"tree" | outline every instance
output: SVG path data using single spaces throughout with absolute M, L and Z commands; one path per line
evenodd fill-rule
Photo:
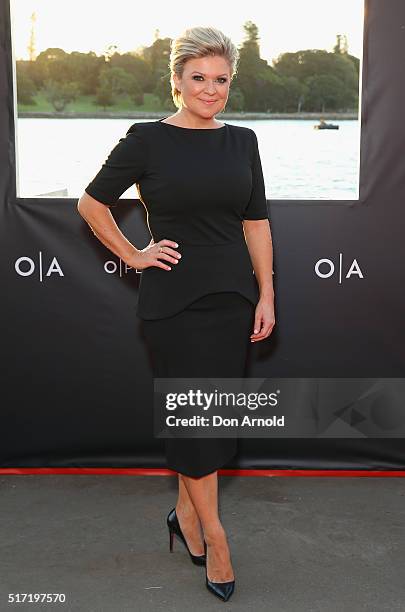
M 305 107 L 306 111 L 318 110 L 318 101 L 322 98 L 321 104 L 337 110 L 342 107 L 353 108 L 358 102 L 358 71 L 348 55 L 340 53 L 334 53 L 323 50 L 311 49 L 282 54 L 275 60 L 274 65 L 277 74 L 284 77 L 295 77 L 301 84 L 315 83 L 317 94 L 305 96 Z M 333 102 L 330 97 L 338 81 L 340 89 L 336 91 L 336 97 Z M 319 83 L 324 83 L 327 89 L 322 96 L 319 91 Z
M 308 91 L 305 103 L 311 108 L 311 110 L 324 112 L 327 110 L 338 110 L 344 102 L 342 90 L 342 83 L 336 76 L 330 75 L 320 75 L 318 76 L 310 76 L 306 81 Z
M 270 67 L 266 61 L 260 58 L 260 51 L 258 41 L 258 29 L 256 25 L 249 20 L 243 26 L 245 31 L 246 37 L 240 49 L 240 58 L 236 77 L 234 79 L 235 85 L 243 92 L 245 108 L 250 111 L 258 111 L 267 109 L 269 102 L 268 97 L 271 92 L 271 83 L 275 75 L 274 70 Z
M 69 54 L 62 49 L 58 48 L 49 48 L 39 54 L 35 62 L 38 66 L 43 68 L 44 80 L 64 83 L 76 81 L 76 76 L 72 66 L 69 61 Z
M 131 52 L 122 54 L 114 53 L 111 57 L 109 63 L 109 67 L 114 68 L 120 68 L 122 69 L 133 77 L 142 91 L 151 91 L 152 86 L 155 84 L 155 79 L 151 78 L 152 72 L 151 68 L 146 60 L 138 55 Z
M 241 91 L 239 87 L 231 87 L 229 93 L 228 100 L 226 106 L 224 110 L 239 111 L 243 111 L 245 103 L 243 92 Z
M 65 60 L 69 65 L 69 69 L 74 76 L 75 81 L 79 84 L 81 94 L 86 95 L 93 95 L 97 90 L 99 73 L 105 65 L 105 58 L 102 56 L 98 56 L 93 52 L 85 53 L 74 51 L 69 54 Z
M 100 71 L 99 78 L 99 84 L 96 93 L 96 102 L 104 107 L 114 105 L 116 96 L 125 95 L 129 95 L 132 100 L 138 105 L 143 104 L 143 93 L 138 84 L 134 76 L 125 71 L 123 68 L 113 67 L 107 65 Z
M 17 92 L 17 102 L 21 104 L 25 104 L 30 105 L 36 104 L 34 97 L 36 93 L 36 87 L 34 82 L 30 76 L 30 66 L 31 62 L 29 62 L 22 60 L 18 60 L 16 64 Z
M 59 81 L 48 80 L 45 85 L 44 92 L 45 97 L 52 105 L 57 112 L 63 111 L 68 103 L 75 100 L 79 93 L 79 88 L 78 84 L 74 82 L 63 83 L 57 82 Z
M 296 77 L 291 76 L 287 77 L 281 77 L 282 91 L 282 104 L 281 112 L 301 112 L 301 108 L 304 101 L 307 90 L 305 84 L 300 82 Z
M 96 95 L 95 104 L 103 107 L 104 112 L 106 109 L 106 107 L 114 105 L 114 97 L 112 93 L 111 88 L 105 83 L 97 88 Z
M 142 51 L 142 57 L 147 64 L 153 77 L 157 75 L 166 74 L 169 69 L 171 38 L 164 38 L 162 39 L 155 39 L 150 47 L 144 47 Z
M 170 77 L 170 73 L 166 73 L 166 74 L 158 76 L 157 79 L 155 88 L 153 89 L 153 93 L 157 96 L 163 105 L 166 106 L 166 101 L 169 96 L 170 98 L 171 88 Z

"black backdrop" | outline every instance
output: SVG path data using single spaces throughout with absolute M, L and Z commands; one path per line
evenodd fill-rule
M 77 199 L 16 199 L 13 79 L 8 1 L 1 0 L 0 113 L 0 206 L 2 309 L 2 390 L 0 462 L 1 467 L 88 466 L 164 467 L 163 441 L 152 438 L 152 383 L 148 354 L 139 332 L 135 311 L 139 273 L 122 268 L 119 261 L 98 242 L 76 210 Z M 405 86 L 403 64 L 405 53 L 405 4 L 402 0 L 366 1 L 362 84 L 360 201 L 269 201 L 275 260 L 276 325 L 270 341 L 252 346 L 249 376 L 270 377 L 403 377 L 405 364 L 404 293 L 405 242 L 403 238 L 405 180 L 404 149 Z M 240 453 L 228 467 L 259 468 L 404 468 L 405 446 L 402 438 L 376 438 L 282 439 L 253 439 L 241 441 Z M 113 213 L 120 228 L 141 249 L 150 241 L 143 207 L 136 201 L 121 201 Z M 333 261 L 336 271 L 328 278 L 320 278 L 313 269 L 321 258 Z M 364 277 L 345 275 L 355 259 Z M 338 277 L 339 256 L 342 260 L 342 283 Z

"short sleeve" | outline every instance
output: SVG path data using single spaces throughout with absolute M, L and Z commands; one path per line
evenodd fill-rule
M 125 137 L 121 138 L 112 150 L 96 175 L 85 189 L 85 192 L 107 206 L 114 206 L 122 194 L 132 185 L 136 183 L 140 179 L 146 168 L 146 149 L 139 133 L 139 130 L 134 123 L 128 130 Z
M 264 181 L 256 133 L 252 130 L 250 130 L 252 135 L 252 150 L 253 148 L 251 165 L 252 171 L 252 189 L 250 198 L 242 216 L 245 220 L 253 220 L 268 219 L 268 213 Z

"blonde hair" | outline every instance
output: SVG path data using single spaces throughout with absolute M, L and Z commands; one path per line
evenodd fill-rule
M 231 80 L 237 72 L 237 66 L 239 58 L 239 51 L 228 36 L 219 30 L 213 27 L 209 27 L 195 26 L 197 27 L 188 28 L 181 34 L 171 42 L 171 49 L 169 66 L 171 75 L 170 78 L 172 98 L 174 103 L 177 108 L 181 108 L 181 92 L 176 88 L 173 77 L 175 73 L 180 79 L 183 74 L 184 67 L 187 61 L 191 59 L 217 55 L 223 57 L 229 63 L 231 74 Z

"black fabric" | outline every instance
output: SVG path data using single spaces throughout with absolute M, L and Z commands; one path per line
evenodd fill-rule
M 137 309 L 138 316 L 145 319 L 154 319 L 172 315 L 205 294 L 221 291 L 237 291 L 256 305 L 259 298 L 258 288 L 243 231 L 243 220 L 268 219 L 264 182 L 256 133 L 248 128 L 226 124 L 220 128 L 205 129 L 183 128 L 159 121 L 134 123 L 113 149 L 98 173 L 85 189 L 88 194 L 104 204 L 114 205 L 118 197 L 132 184 L 136 184 L 142 201 L 148 212 L 148 226 L 155 243 L 165 238 L 177 242 L 182 258 L 168 270 L 153 266 L 142 270 Z
M 245 376 L 250 340 L 249 336 L 253 332 L 254 316 L 254 305 L 236 292 L 221 292 L 203 296 L 189 305 L 187 308 L 173 316 L 155 320 L 142 320 L 141 330 L 146 340 L 154 377 L 173 378 L 237 378 Z M 165 439 L 167 467 L 188 476 L 200 477 L 225 466 L 236 453 L 238 446 L 236 438 L 174 438 Z

